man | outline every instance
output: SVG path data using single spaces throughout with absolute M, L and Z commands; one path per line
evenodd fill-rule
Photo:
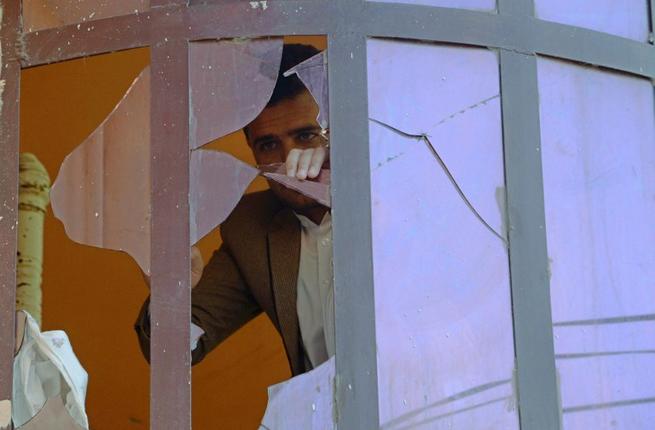
M 222 243 L 200 275 L 202 262 L 196 248 L 192 252 L 192 318 L 194 331 L 200 335 L 192 351 L 193 363 L 197 363 L 210 351 L 235 331 L 262 311 L 266 313 L 281 335 L 293 376 L 316 367 L 334 354 L 334 321 L 332 273 L 331 222 L 329 210 L 313 200 L 269 180 L 270 190 L 246 195 L 221 227 Z M 284 46 L 279 76 L 271 100 L 259 116 L 243 130 L 258 166 L 285 163 L 287 175 L 304 180 L 312 180 L 318 176 L 321 168 L 328 165 L 328 144 L 317 122 L 318 107 L 311 95 L 295 75 L 284 78 L 282 72 L 319 53 L 312 46 L 292 44 Z M 135 326 L 143 353 L 149 357 L 149 320 L 146 301 Z

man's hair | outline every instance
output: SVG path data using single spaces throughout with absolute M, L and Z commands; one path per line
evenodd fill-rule
M 318 54 L 320 51 L 313 46 L 302 44 L 284 44 L 278 76 L 272 95 L 267 104 L 266 107 L 272 106 L 284 100 L 293 99 L 307 89 L 295 73 L 287 77 L 282 76 L 285 72 L 298 64 Z M 242 130 L 246 138 L 248 138 L 248 124 Z
M 295 73 L 287 77 L 282 76 L 285 72 L 298 64 L 318 54 L 320 52 L 315 46 L 300 44 L 284 44 L 279 72 L 276 84 L 267 106 L 272 106 L 284 100 L 291 99 L 303 92 L 306 88 Z

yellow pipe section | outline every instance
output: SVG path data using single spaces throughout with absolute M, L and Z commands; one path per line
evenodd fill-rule
M 16 310 L 26 310 L 41 326 L 42 293 L 41 289 L 43 254 L 43 230 L 46 208 L 49 202 L 50 179 L 46 170 L 39 160 L 31 153 L 21 153 L 19 160 L 19 189 L 18 236 Z

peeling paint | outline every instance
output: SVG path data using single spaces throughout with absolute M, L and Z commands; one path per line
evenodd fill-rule
M 250 1 L 249 3 L 251 8 L 253 9 L 257 9 L 261 8 L 262 10 L 266 10 L 268 7 L 267 0 L 261 0 L 259 1 Z
M 0 111 L 2 110 L 3 104 L 3 97 L 5 85 L 6 81 L 4 79 L 0 79 Z M 0 67 L 2 67 L 1 54 L 0 55 Z

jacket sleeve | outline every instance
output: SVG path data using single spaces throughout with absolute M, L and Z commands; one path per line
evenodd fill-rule
M 196 347 L 192 352 L 192 363 L 196 364 L 203 359 L 205 355 L 238 329 L 262 311 L 248 289 L 227 246 L 223 244 L 212 256 L 205 268 L 198 284 L 192 291 L 192 321 L 206 332 L 199 339 Z M 147 299 L 140 311 L 135 327 L 142 352 L 149 362 L 150 344 L 149 299 Z

